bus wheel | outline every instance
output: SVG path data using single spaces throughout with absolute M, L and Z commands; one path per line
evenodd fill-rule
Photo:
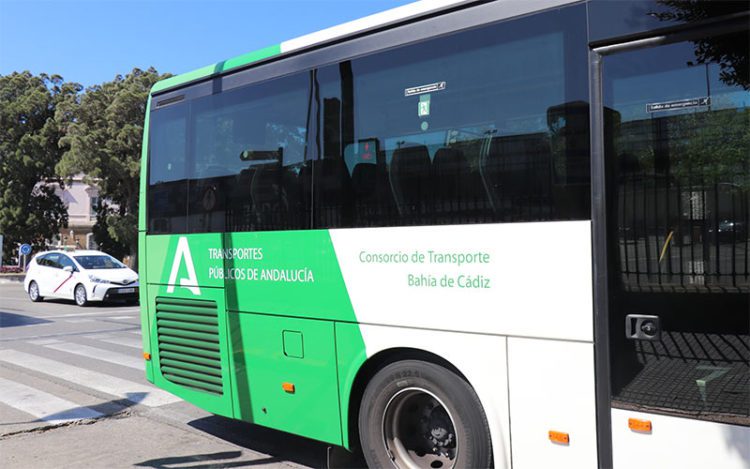
M 367 386 L 359 409 L 359 431 L 363 453 L 369 467 L 430 468 L 486 468 L 492 465 L 491 443 L 487 421 L 476 393 L 467 382 L 446 368 L 428 362 L 410 360 L 390 364 L 376 374 Z

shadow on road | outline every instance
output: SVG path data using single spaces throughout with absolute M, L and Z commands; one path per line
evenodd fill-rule
M 329 445 L 325 443 L 258 426 L 245 422 L 218 416 L 212 416 L 192 421 L 187 424 L 192 427 L 233 444 L 253 451 L 271 455 L 273 460 L 288 461 L 309 467 L 322 468 L 327 467 L 327 450 Z
M 18 314 L 6 312 L 0 312 L 0 328 L 12 327 L 30 325 L 48 323 L 52 321 L 46 320 L 25 315 Z
M 124 398 L 107 401 L 92 405 L 75 407 L 36 419 L 22 422 L 1 422 L 0 426 L 5 426 L 49 422 L 72 420 L 79 420 L 98 419 L 119 413 L 135 405 L 140 402 L 146 397 L 147 393 L 141 392 L 128 392 Z
M 89 303 L 81 309 L 85 309 L 90 307 L 101 308 L 135 307 L 140 305 L 136 301 L 135 303 L 122 300 L 117 301 L 115 300 L 111 300 L 107 301 L 98 301 Z M 72 306 L 77 306 L 74 300 L 55 298 L 44 298 L 43 302 L 53 304 L 62 304 Z
M 273 457 L 248 461 L 228 461 L 242 456 L 242 451 L 228 451 L 223 452 L 172 457 L 158 458 L 133 464 L 138 467 L 145 467 L 165 469 L 176 469 L 183 468 L 198 469 L 221 468 L 248 467 L 263 465 L 282 461 Z M 197 462 L 204 462 L 207 464 L 192 464 Z

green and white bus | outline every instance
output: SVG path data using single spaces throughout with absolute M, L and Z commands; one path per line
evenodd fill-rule
M 370 467 L 747 468 L 750 464 L 750 195 L 750 97 L 748 2 L 598 1 L 445 1 L 420 1 L 158 82 L 149 97 L 144 139 L 139 228 L 142 321 L 147 378 L 156 385 L 210 412 L 363 452 Z

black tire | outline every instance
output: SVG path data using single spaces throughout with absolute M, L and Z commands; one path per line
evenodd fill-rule
M 78 284 L 74 290 L 74 300 L 78 306 L 84 307 L 88 305 L 86 290 L 83 284 Z
M 39 293 L 39 289 L 38 285 L 35 281 L 31 281 L 29 285 L 29 289 L 28 293 L 30 298 L 32 302 L 40 302 L 44 299 L 43 298 Z
M 369 467 L 377 468 L 405 467 L 411 464 L 416 467 L 435 468 L 487 468 L 492 466 L 492 449 L 488 424 L 480 402 L 472 387 L 458 375 L 443 367 L 428 362 L 413 360 L 407 360 L 387 365 L 376 374 L 366 387 L 359 410 L 359 429 L 362 451 Z

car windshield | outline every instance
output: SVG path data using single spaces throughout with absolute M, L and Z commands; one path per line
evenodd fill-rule
M 126 268 L 126 266 L 114 258 L 108 255 L 86 255 L 84 256 L 74 256 L 77 262 L 85 269 L 117 269 Z

